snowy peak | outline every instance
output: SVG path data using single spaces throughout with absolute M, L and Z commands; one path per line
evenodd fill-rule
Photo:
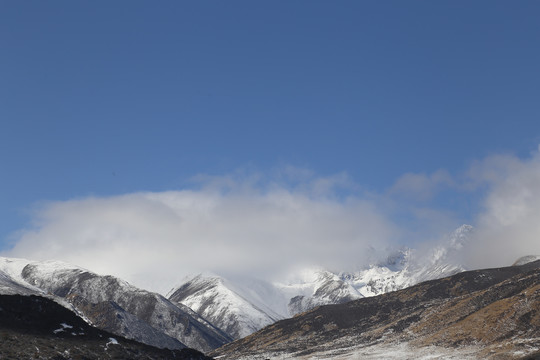
M 440 262 L 442 261 L 446 262 L 455 261 L 454 257 L 459 254 L 460 250 L 465 246 L 473 232 L 474 232 L 474 228 L 469 225 L 462 225 L 451 233 L 451 234 L 444 239 L 442 244 L 438 246 L 433 249 L 431 254 L 431 259 L 432 263 Z
M 374 296 L 402 289 L 425 281 L 453 275 L 467 269 L 459 263 L 458 258 L 460 251 L 466 243 L 473 229 L 471 225 L 462 225 L 446 237 L 437 246 L 421 251 L 408 248 L 401 248 L 390 253 L 386 261 L 362 270 L 351 273 L 342 273 L 341 278 L 348 282 L 364 297 Z
M 280 319 L 280 316 L 268 310 L 264 311 L 239 293 L 232 290 L 232 286 L 223 278 L 216 276 L 202 275 L 198 275 L 186 282 L 179 287 L 171 291 L 169 298 L 173 303 L 182 304 L 190 308 L 222 330 L 234 339 L 238 339 L 248 335 Z

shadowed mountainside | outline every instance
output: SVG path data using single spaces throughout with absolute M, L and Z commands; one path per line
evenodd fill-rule
M 49 299 L 38 296 L 6 295 L 0 295 L 0 353 L 2 358 L 13 359 L 53 359 L 57 360 L 70 359 L 188 359 L 206 360 L 210 358 L 193 349 L 170 350 L 157 348 L 120 337 L 91 326 L 73 312 Z

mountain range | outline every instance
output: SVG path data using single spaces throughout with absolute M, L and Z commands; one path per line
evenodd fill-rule
M 14 294 L 47 296 L 62 305 L 73 310 L 89 322 L 103 330 L 159 348 L 180 349 L 188 347 L 204 351 L 209 351 L 231 341 L 230 337 L 185 306 L 174 304 L 161 295 L 137 288 L 118 278 L 111 276 L 102 276 L 76 266 L 57 261 L 38 262 L 19 259 L 0 258 L 0 294 Z
M 258 332 L 220 348 L 211 354 L 222 359 L 257 359 L 280 358 L 310 359 L 317 358 L 350 359 L 453 359 L 537 359 L 540 348 L 540 259 L 531 263 L 503 268 L 469 271 L 440 279 L 428 281 L 397 291 L 340 304 L 322 306 L 266 327 Z
M 343 303 L 354 300 L 378 295 L 397 290 L 428 280 L 449 276 L 467 269 L 457 261 L 459 253 L 473 230 L 472 226 L 463 225 L 453 232 L 437 246 L 422 252 L 404 247 L 387 251 L 388 255 L 384 260 L 353 272 L 339 272 L 317 267 L 306 268 L 290 276 L 289 281 L 271 282 L 243 277 L 227 278 L 213 274 L 199 274 L 189 279 L 169 293 L 168 297 L 173 303 L 186 305 L 235 339 L 240 339 L 280 319 L 288 318 L 321 305 Z

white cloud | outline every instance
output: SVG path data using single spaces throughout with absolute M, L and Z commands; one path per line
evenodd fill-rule
M 58 259 L 70 262 L 104 274 L 114 274 L 142 287 L 164 292 L 189 273 L 208 270 L 242 272 L 265 277 L 278 274 L 300 264 L 313 264 L 344 268 L 363 263 L 368 245 L 387 246 L 394 235 L 395 228 L 372 204 L 357 197 L 342 199 L 333 192 L 334 187 L 346 183 L 344 175 L 324 179 L 318 178 L 299 184 L 293 189 L 274 183 L 259 187 L 252 181 L 245 182 L 229 177 L 224 179 L 214 178 L 204 183 L 201 189 L 155 193 L 139 193 L 103 198 L 90 198 L 51 203 L 38 209 L 35 215 L 36 229 L 24 231 L 13 249 L 4 255 L 34 259 Z
M 154 193 L 137 193 L 118 196 L 80 199 L 46 204 L 37 209 L 34 215 L 35 229 L 21 231 L 13 249 L 2 255 L 40 260 L 57 259 L 73 263 L 103 274 L 113 274 L 144 288 L 166 292 L 187 274 L 201 271 L 234 272 L 269 278 L 279 276 L 300 265 L 316 265 L 345 270 L 366 264 L 371 254 L 367 249 L 374 245 L 381 250 L 407 238 L 410 244 L 437 239 L 459 225 L 453 212 L 435 206 L 435 199 L 439 191 L 469 191 L 471 198 L 479 198 L 483 206 L 473 222 L 477 232 L 465 252 L 470 268 L 510 264 L 520 256 L 540 253 L 540 155 L 536 153 L 524 160 L 510 155 L 488 157 L 472 164 L 465 179 L 454 177 L 442 170 L 429 175 L 407 174 L 400 178 L 392 188 L 382 194 L 366 194 L 345 174 L 317 178 L 311 171 L 285 167 L 270 176 L 249 172 L 222 177 L 198 176 L 199 187 L 195 189 Z
M 524 160 L 514 156 L 507 155 L 489 157 L 474 164 L 469 172 L 472 183 L 477 187 L 482 184 L 488 187 L 486 196 L 483 201 L 483 207 L 476 220 L 475 238 L 471 243 L 467 252 L 471 266 L 480 267 L 510 265 L 518 258 L 525 255 L 540 254 L 540 154 L 536 152 L 529 158 Z

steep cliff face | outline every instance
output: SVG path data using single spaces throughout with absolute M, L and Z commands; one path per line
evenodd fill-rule
M 415 352 L 418 358 L 429 352 L 433 358 L 447 358 L 448 352 L 452 352 L 460 358 L 497 359 L 519 358 L 540 349 L 540 260 L 520 266 L 464 272 L 447 278 L 429 281 L 401 290 L 373 297 L 360 299 L 344 304 L 323 306 L 289 319 L 280 321 L 248 337 L 224 346 L 212 354 L 227 359 L 233 359 L 284 356 L 294 358 L 313 356 L 344 359 L 362 354 L 362 358 L 370 359 L 389 357 L 392 352 L 392 359 L 405 359 Z

